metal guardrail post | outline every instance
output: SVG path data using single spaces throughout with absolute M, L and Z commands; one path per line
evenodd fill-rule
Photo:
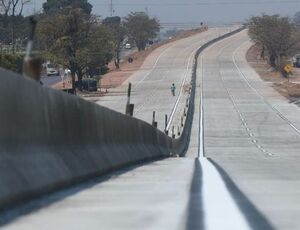
M 172 126 L 172 138 L 175 139 L 175 133 L 174 126 Z
M 180 130 L 180 126 L 177 126 L 177 135 L 180 136 L 181 134 Z
M 153 111 L 152 125 L 153 127 L 157 128 L 158 124 L 155 120 L 155 113 L 157 112 Z
M 127 94 L 127 101 L 125 114 L 129 116 L 133 116 L 134 108 L 134 104 L 130 104 L 131 91 L 132 85 L 133 84 L 129 83 Z
M 168 135 L 167 124 L 168 126 L 168 116 L 166 113 L 165 118 L 165 134 Z

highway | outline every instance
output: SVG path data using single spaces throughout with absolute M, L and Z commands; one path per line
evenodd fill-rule
M 171 43 L 165 45 L 157 49 L 150 54 L 145 61 L 140 70 L 135 72 L 123 85 L 113 90 L 113 95 L 99 98 L 98 104 L 111 108 L 124 114 L 127 100 L 127 91 L 128 83 L 131 82 L 133 87 L 131 101 L 135 105 L 134 116 L 147 122 L 152 124 L 152 113 L 156 110 L 156 118 L 159 130 L 164 130 L 165 124 L 165 113 L 170 118 L 173 112 L 174 123 L 170 120 L 169 129 L 173 123 L 176 127 L 179 124 L 185 103 L 187 94 L 183 89 L 181 94 L 181 88 L 187 88 L 190 84 L 190 80 L 195 52 L 204 44 L 208 41 L 232 30 L 237 27 L 213 28 L 203 33 Z M 176 89 L 176 97 L 172 96 L 170 88 L 172 83 L 175 83 Z M 179 112 L 174 111 L 174 106 L 177 102 Z
M 51 86 L 56 84 L 62 80 L 61 76 L 48 76 L 44 75 L 46 76 L 42 76 L 41 81 L 45 87 L 46 86 L 51 87 Z
M 171 158 L 127 168 L 75 187 L 32 202 L 22 207 L 18 207 L 0 218 L 2 222 L 8 221 L 1 229 L 47 229 L 120 229 L 124 230 L 147 229 L 155 230 L 178 229 L 206 229 L 210 230 L 227 229 L 265 229 L 299 229 L 298 219 L 300 215 L 299 201 L 300 181 L 299 154 L 300 140 L 300 127 L 299 108 L 278 94 L 269 83 L 262 81 L 246 62 L 245 55 L 251 44 L 245 31 L 208 47 L 199 57 L 196 84 L 195 112 L 190 143 L 185 158 Z M 133 84 L 133 94 L 132 101 L 136 106 L 136 116 L 150 123 L 153 109 L 158 112 L 159 127 L 163 129 L 163 114 L 171 114 L 176 101 L 180 101 L 176 114 L 180 113 L 180 105 L 184 104 L 185 99 L 172 97 L 169 88 L 172 81 L 179 87 L 190 81 L 192 56 L 195 50 L 208 40 L 228 31 L 228 27 L 219 30 L 215 29 L 162 47 L 154 52 L 146 61 L 141 70 L 129 79 Z M 117 90 L 115 96 L 105 97 L 98 102 L 123 113 L 126 101 L 126 83 Z
M 254 229 L 299 229 L 298 219 L 300 215 L 299 200 L 300 171 L 299 166 L 300 129 L 299 107 L 291 103 L 272 88 L 270 83 L 262 81 L 250 67 L 245 58 L 245 54 L 251 45 L 245 31 L 242 33 L 208 48 L 199 59 L 199 76 L 203 90 L 203 108 L 204 112 L 203 121 L 203 132 L 204 154 L 213 164 L 221 174 L 241 211 L 249 224 Z

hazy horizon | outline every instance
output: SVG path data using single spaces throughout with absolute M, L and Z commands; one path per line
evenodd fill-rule
M 279 14 L 283 16 L 288 16 L 292 17 L 296 12 L 300 11 L 300 0 L 265 0 L 267 1 L 251 0 L 240 1 L 234 0 L 215 0 L 211 1 L 207 0 L 203 1 L 191 0 L 187 1 L 179 0 L 154 0 L 150 1 L 144 0 L 113 0 L 114 15 L 116 16 L 125 17 L 128 13 L 136 11 L 143 11 L 148 12 L 150 16 L 157 17 L 165 27 L 179 27 L 181 26 L 197 24 L 202 21 L 211 24 L 225 24 L 237 22 L 243 22 L 251 16 L 264 13 L 269 14 Z M 110 0 L 91 0 L 89 1 L 93 6 L 93 13 L 101 16 L 104 18 L 110 15 Z M 44 0 L 32 0 L 31 4 L 26 6 L 25 13 L 27 15 L 37 11 L 41 10 Z

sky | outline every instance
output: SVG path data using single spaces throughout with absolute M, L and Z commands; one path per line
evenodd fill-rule
M 300 0 L 112 0 L 113 3 L 114 15 L 124 17 L 130 12 L 141 11 L 147 12 L 150 16 L 158 18 L 163 26 L 168 27 L 176 27 L 194 25 L 203 22 L 210 24 L 228 24 L 238 22 L 243 22 L 251 16 L 258 15 L 262 13 L 271 14 L 279 14 L 283 16 L 293 16 L 296 12 L 300 11 Z M 103 17 L 104 18 L 110 15 L 110 0 L 88 0 L 93 6 L 93 13 Z M 35 10 L 39 10 L 42 8 L 42 4 L 46 0 L 31 0 L 31 4 L 26 7 L 25 13 L 29 14 Z

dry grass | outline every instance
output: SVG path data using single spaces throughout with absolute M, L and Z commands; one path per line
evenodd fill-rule
M 178 34 L 173 38 L 171 39 L 158 44 L 156 44 L 145 50 L 140 52 L 136 52 L 130 55 L 133 59 L 133 63 L 129 64 L 129 63 L 125 61 L 120 64 L 120 69 L 116 69 L 113 62 L 109 63 L 110 72 L 106 74 L 102 77 L 101 84 L 103 89 L 115 88 L 119 86 L 125 81 L 136 71 L 140 69 L 140 68 L 143 64 L 146 58 L 156 49 L 168 43 L 176 41 L 180 39 L 186 38 L 193 35 L 200 33 L 207 30 L 208 29 L 195 29 L 193 30 L 183 31 Z M 126 56 L 123 60 L 127 60 Z
M 300 98 L 300 84 L 293 81 L 298 81 L 299 78 L 300 80 L 300 71 L 296 69 L 293 71 L 293 75 L 291 78 L 292 83 L 282 76 L 282 74 L 276 71 L 269 65 L 267 61 L 260 58 L 260 55 L 261 49 L 259 46 L 255 45 L 248 50 L 247 55 L 247 60 L 251 66 L 252 66 L 262 79 L 269 82 L 273 82 L 273 86 L 279 93 L 288 98 L 291 99 L 295 100 L 295 98 Z

